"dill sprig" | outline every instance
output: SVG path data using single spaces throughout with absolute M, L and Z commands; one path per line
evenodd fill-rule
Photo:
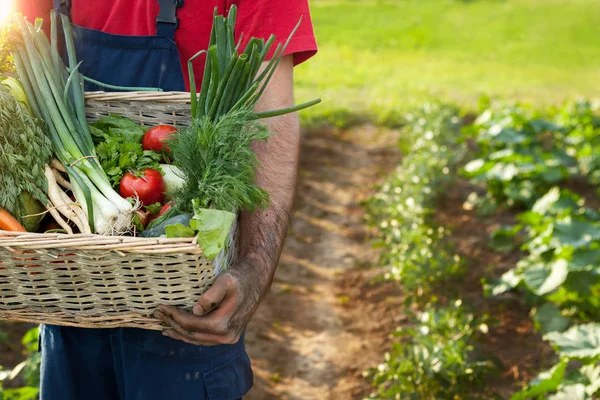
M 241 109 L 224 114 L 216 123 L 207 116 L 194 119 L 191 126 L 181 131 L 169 144 L 174 163 L 180 168 L 185 184 L 174 193 L 176 207 L 183 212 L 191 212 L 192 200 L 197 199 L 203 207 L 235 212 L 242 209 L 251 211 L 268 205 L 268 194 L 255 185 L 255 171 L 259 161 L 250 146 L 253 141 L 266 139 L 272 134 L 265 126 L 254 119 L 252 110 Z
M 0 83 L 0 206 L 15 216 L 21 221 L 26 212 L 23 204 L 20 200 L 21 194 L 26 191 L 35 199 L 47 205 L 48 201 L 45 193 L 47 189 L 47 181 L 44 174 L 44 167 L 50 160 L 52 153 L 50 142 L 42 129 L 41 122 L 33 118 L 21 103 L 15 99 L 8 88 Z
M 202 207 L 237 213 L 243 210 L 252 211 L 268 206 L 269 194 L 256 185 L 256 171 L 258 160 L 251 148 L 252 141 L 267 140 L 272 133 L 258 120 L 298 111 L 318 103 L 320 99 L 287 108 L 258 113 L 254 109 L 271 79 L 300 23 L 293 29 L 286 42 L 275 45 L 276 39 L 272 34 L 267 40 L 251 37 L 244 50 L 240 49 L 241 39 L 236 45 L 234 32 L 237 10 L 234 4 L 226 16 L 218 15 L 216 8 L 209 48 L 198 53 L 189 60 L 192 124 L 173 137 L 169 145 L 173 162 L 179 168 L 185 184 L 172 195 L 176 208 L 163 218 L 175 214 L 175 209 L 180 212 L 191 212 L 193 199 Z M 205 53 L 206 57 L 204 75 L 200 92 L 196 93 L 196 85 L 192 63 L 195 58 Z

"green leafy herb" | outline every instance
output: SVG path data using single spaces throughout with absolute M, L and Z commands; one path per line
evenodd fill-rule
M 128 119 L 117 116 L 106 116 L 90 125 L 90 129 L 96 148 L 96 152 L 101 165 L 108 177 L 112 186 L 117 187 L 124 174 L 130 171 L 139 171 L 146 168 L 150 168 L 160 170 L 160 164 L 161 155 L 155 152 L 143 150 L 141 141 L 146 129 Z
M 0 26 L 0 76 L 4 74 L 9 74 L 15 71 L 13 56 L 12 58 L 10 51 L 16 36 L 12 33 L 13 29 L 11 26 L 4 27 Z
M 181 130 L 169 144 L 175 165 L 179 167 L 181 176 L 185 181 L 183 185 L 174 191 L 173 196 L 176 207 L 182 212 L 190 212 L 192 201 L 196 200 L 201 207 L 236 212 L 240 210 L 253 210 L 268 205 L 268 194 L 255 185 L 255 170 L 258 164 L 257 158 L 250 146 L 253 141 L 266 140 L 271 134 L 266 127 L 252 119 L 252 111 L 240 110 L 223 115 L 216 123 L 206 117 L 195 119 L 189 128 Z
M 252 211 L 268 204 L 268 194 L 255 185 L 255 171 L 257 160 L 250 147 L 252 141 L 268 139 L 271 132 L 255 120 L 294 112 L 318 103 L 319 100 L 284 109 L 255 114 L 254 108 L 262 95 L 298 26 L 294 28 L 285 44 L 279 43 L 276 47 L 272 58 L 261 73 L 260 68 L 275 42 L 275 36 L 271 35 L 268 40 L 251 38 L 242 52 L 235 43 L 234 28 L 238 9 L 233 4 L 226 17 L 219 15 L 215 9 L 209 49 L 198 53 L 189 60 L 192 124 L 169 141 L 173 163 L 181 170 L 180 177 L 185 180 L 183 187 L 175 190 L 173 194 L 175 203 L 181 212 L 190 212 L 192 201 L 198 201 L 202 207 L 235 212 L 242 210 Z M 193 60 L 202 53 L 207 53 L 201 91 L 197 94 L 192 64 Z
M 145 228 L 142 222 L 142 218 L 141 215 L 136 212 L 133 216 L 132 221 L 133 224 L 137 232 L 142 232 L 146 229 Z
M 0 207 L 5 209 L 16 217 L 23 224 L 27 223 L 25 216 L 29 214 L 27 204 L 21 197 L 23 192 L 27 192 L 35 199 L 47 205 L 48 201 L 46 196 L 47 182 L 44 173 L 45 166 L 50 160 L 52 153 L 51 145 L 43 130 L 39 121 L 33 118 L 21 103 L 14 97 L 6 86 L 0 84 L 0 169 L 1 173 L 0 180 Z
M 267 206 L 269 198 L 267 193 L 256 185 L 256 171 L 258 160 L 251 148 L 252 141 L 266 141 L 272 133 L 257 119 L 272 117 L 297 111 L 317 104 L 319 100 L 283 109 L 257 114 L 254 110 L 283 55 L 286 47 L 299 25 L 292 32 L 286 43 L 277 45 L 273 56 L 264 70 L 259 71 L 275 41 L 275 36 L 271 35 L 268 40 L 251 38 L 245 50 L 239 53 L 234 38 L 234 31 L 237 9 L 234 4 L 226 17 L 217 14 L 216 7 L 208 51 L 200 51 L 189 60 L 192 124 L 187 128 L 181 130 L 168 141 L 172 162 L 178 169 L 176 176 L 178 186 L 173 188 L 171 193 L 175 206 L 150 226 L 161 223 L 175 213 L 195 212 L 189 228 L 178 223 L 166 228 L 167 236 L 186 236 L 197 232 L 199 244 L 208 258 L 213 258 L 223 250 L 236 214 L 243 210 L 253 211 Z M 201 90 L 197 93 L 192 63 L 195 58 L 203 53 L 207 54 Z
M 97 144 L 109 137 L 121 136 L 132 142 L 140 142 L 141 144 L 142 137 L 149 128 L 140 125 L 124 117 L 113 115 L 102 117 L 102 118 L 90 124 L 95 143 Z
M 107 137 L 105 141 L 96 146 L 97 155 L 103 169 L 106 173 L 112 186 L 116 188 L 119 184 L 123 175 L 129 171 L 138 171 L 146 168 L 150 168 L 159 170 L 160 158 L 160 154 L 150 151 L 144 151 L 140 143 L 132 142 L 128 141 L 125 136 L 118 136 L 114 137 Z

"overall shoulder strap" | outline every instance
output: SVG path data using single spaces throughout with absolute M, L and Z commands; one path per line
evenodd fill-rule
M 179 20 L 177 17 L 177 9 L 182 7 L 184 3 L 184 0 L 157 0 L 159 4 L 160 8 L 159 14 L 156 19 L 157 35 L 169 37 L 170 39 L 174 39 L 175 32 L 179 25 Z M 72 0 L 54 0 L 54 8 L 59 12 L 71 18 L 71 10 Z
M 67 16 L 71 19 L 71 10 L 72 0 L 54 0 L 54 7 L 56 11 Z
M 175 32 L 179 25 L 179 18 L 177 18 L 177 9 L 183 6 L 184 0 L 157 0 L 160 6 L 159 14 L 156 19 L 157 32 L 157 36 L 166 36 L 173 40 L 175 35 Z M 60 0 L 63 1 L 71 1 L 69 0 Z

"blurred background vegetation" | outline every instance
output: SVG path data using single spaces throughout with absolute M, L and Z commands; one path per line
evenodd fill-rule
M 600 294 L 600 130 L 600 1 L 592 0 L 310 0 L 320 51 L 316 58 L 296 69 L 297 97 L 303 100 L 318 92 L 324 103 L 302 114 L 306 127 L 347 127 L 364 123 L 401 129 L 399 146 L 403 159 L 367 205 L 367 219 L 376 232 L 375 245 L 381 249 L 381 264 L 386 268 L 385 279 L 396 280 L 409 299 L 401 312 L 413 316 L 411 323 L 392 332 L 397 337 L 379 365 L 365 373 L 374 387 L 372 399 L 489 399 L 494 398 L 572 400 L 596 399 L 600 392 L 600 329 L 598 309 Z M 533 360 L 527 367 L 522 360 Z
M 365 118 L 387 124 L 397 124 L 399 114 L 427 100 L 433 99 L 452 102 L 473 109 L 481 95 L 496 96 L 543 105 L 559 103 L 576 97 L 596 98 L 600 92 L 600 1 L 589 0 L 311 0 L 311 10 L 320 48 L 318 56 L 297 69 L 297 98 L 307 99 L 316 92 L 323 98 L 324 104 L 309 111 L 304 116 L 306 122 L 345 125 Z

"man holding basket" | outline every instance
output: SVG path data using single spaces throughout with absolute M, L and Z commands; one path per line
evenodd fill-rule
M 253 384 L 252 370 L 244 345 L 244 333 L 246 326 L 270 287 L 288 228 L 296 183 L 300 134 L 297 114 L 290 114 L 265 120 L 274 134 L 267 142 L 255 143 L 254 150 L 262 166 L 257 172 L 257 184 L 270 194 L 270 207 L 262 212 L 242 214 L 240 218 L 240 237 L 239 262 L 218 276 L 212 287 L 201 297 L 191 313 L 163 305 L 154 314 L 169 327 L 162 332 L 127 328 L 105 329 L 88 329 L 43 325 L 40 332 L 41 368 L 41 400 L 188 399 L 235 400 L 246 394 Z M 238 9 L 236 40 L 241 36 L 242 48 L 251 37 L 266 38 L 275 33 L 278 41 L 284 41 L 302 16 L 302 23 L 289 45 L 257 107 L 259 112 L 293 106 L 293 67 L 316 54 L 317 49 L 307 0 L 114 0 L 109 2 L 97 0 L 55 0 L 54 5 L 38 2 L 36 16 L 53 7 L 72 19 L 78 60 L 84 60 L 79 71 L 85 76 L 110 85 L 134 87 L 153 87 L 168 91 L 189 91 L 187 60 L 200 50 L 208 48 L 215 6 L 222 15 L 235 3 Z M 195 77 L 202 77 L 204 64 L 201 59 L 195 64 Z M 104 90 L 91 83 L 86 82 L 86 90 Z

